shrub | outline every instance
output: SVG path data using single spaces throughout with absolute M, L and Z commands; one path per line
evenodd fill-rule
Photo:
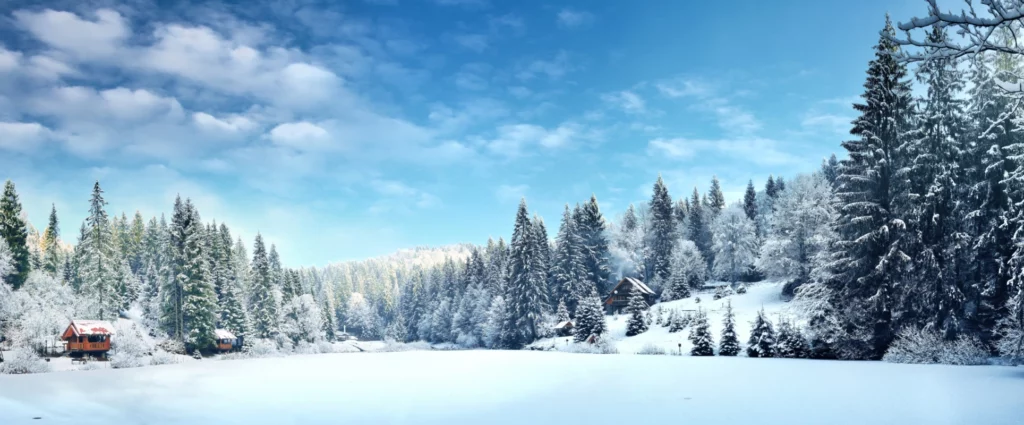
M 156 350 L 150 359 L 150 365 L 161 365 L 177 363 L 175 355 L 162 350 Z
M 647 343 L 635 354 L 642 355 L 667 355 L 666 350 L 662 347 L 651 343 Z
M 337 351 L 334 344 L 328 341 L 321 340 L 316 343 L 317 350 L 321 353 L 334 353 Z
M 429 343 L 422 341 L 418 341 L 407 343 L 398 342 L 392 339 L 385 339 L 384 347 L 377 351 L 384 352 L 392 352 L 415 351 L 427 351 L 432 349 Z
M 595 354 L 617 354 L 619 353 L 615 346 L 602 339 L 593 344 L 585 343 L 573 343 L 566 347 L 564 351 L 572 353 Z
M 952 341 L 943 339 L 938 333 L 928 330 L 909 329 L 902 331 L 883 357 L 884 361 L 896 363 L 927 364 L 976 365 L 983 365 L 988 363 L 989 353 L 977 339 L 964 336 Z
M 103 368 L 99 363 L 90 361 L 80 365 L 78 368 L 79 371 L 87 371 L 103 369 Z
M 185 344 L 177 340 L 171 339 L 167 339 L 157 344 L 157 347 L 168 353 L 175 354 L 187 354 Z
M 0 373 L 7 374 L 20 374 L 43 373 L 50 371 L 50 364 L 46 362 L 41 358 L 32 350 L 26 347 L 20 347 L 8 352 L 5 356 L 5 361 L 0 364 Z
M 249 357 L 257 358 L 264 357 L 276 356 L 280 355 L 277 344 L 273 340 L 265 339 L 255 339 L 246 354 Z
M 112 355 L 110 365 L 113 368 L 128 368 L 141 367 L 147 365 L 147 360 L 143 356 L 148 353 L 152 352 L 152 348 L 146 343 L 141 332 L 134 323 L 127 323 L 119 322 L 117 326 L 117 331 L 116 335 L 111 342 Z

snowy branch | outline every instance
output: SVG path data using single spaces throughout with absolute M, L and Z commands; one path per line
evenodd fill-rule
M 1017 42 L 1020 28 L 1020 21 L 1024 16 L 1024 0 L 980 0 L 981 5 L 985 6 L 987 16 L 979 16 L 972 0 L 965 0 L 966 8 L 958 13 L 942 12 L 934 0 L 926 0 L 928 7 L 928 16 L 921 18 L 916 17 L 907 22 L 900 22 L 897 27 L 906 33 L 903 38 L 883 34 L 899 45 L 920 47 L 922 51 L 912 52 L 901 52 L 901 59 L 908 62 L 915 62 L 937 57 L 956 58 L 987 52 L 996 52 L 1015 55 L 1024 54 L 1024 48 Z M 950 41 L 936 42 L 914 37 L 914 32 L 934 28 L 956 28 L 955 33 L 960 36 L 961 41 Z

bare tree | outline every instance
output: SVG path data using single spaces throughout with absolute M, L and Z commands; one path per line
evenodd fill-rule
M 921 18 L 916 17 L 907 22 L 900 22 L 897 27 L 905 33 L 904 37 L 892 37 L 894 42 L 906 46 L 914 46 L 924 48 L 913 52 L 902 52 L 902 59 L 911 62 L 921 61 L 933 57 L 952 57 L 956 58 L 986 52 L 998 52 L 1017 55 L 1024 54 L 1024 47 L 1018 41 L 1024 16 L 1024 0 L 978 0 L 983 11 L 979 12 L 976 8 L 973 0 L 964 0 L 966 7 L 957 13 L 941 11 L 935 0 L 925 0 L 928 5 L 928 16 Z M 931 41 L 922 36 L 915 38 L 915 34 L 925 33 L 934 26 L 955 29 L 954 33 L 959 35 L 959 39 L 939 42 Z

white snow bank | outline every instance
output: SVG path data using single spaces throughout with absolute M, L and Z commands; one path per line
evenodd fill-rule
M 780 359 L 658 356 L 590 355 L 548 352 L 472 350 L 468 351 L 309 355 L 221 362 L 196 362 L 160 367 L 34 375 L 0 376 L 0 423 L 7 425 L 50 424 L 280 424 L 502 424 L 747 423 L 770 424 L 872 424 L 1017 425 L 1024 416 L 1024 369 L 1007 367 L 969 367 Z

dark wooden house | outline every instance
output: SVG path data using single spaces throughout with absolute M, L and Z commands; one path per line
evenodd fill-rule
M 626 277 L 621 280 L 612 290 L 604 302 L 605 312 L 609 314 L 623 310 L 628 306 L 630 294 L 634 287 L 638 288 L 648 305 L 653 305 L 656 294 L 650 288 L 638 279 L 630 277 Z
M 238 340 L 236 336 L 228 330 L 222 329 L 215 329 L 216 345 L 217 351 L 225 352 L 233 350 L 237 345 Z
M 563 321 L 554 326 L 554 330 L 558 336 L 567 336 L 571 334 L 575 324 L 571 321 Z
M 114 335 L 114 328 L 110 322 L 90 320 L 73 320 L 63 334 L 61 338 L 66 344 L 65 349 L 71 356 L 80 357 L 84 355 L 99 356 L 105 356 L 111 347 L 111 339 Z

